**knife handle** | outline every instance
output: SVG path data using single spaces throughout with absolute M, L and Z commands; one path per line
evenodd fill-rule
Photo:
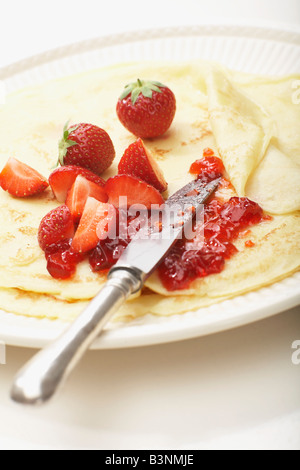
M 68 376 L 112 316 L 131 294 L 139 291 L 142 287 L 142 281 L 138 272 L 128 269 L 115 269 L 110 272 L 108 280 L 100 292 L 90 303 L 74 322 L 55 342 L 39 352 L 20 370 L 15 379 L 11 391 L 11 398 L 18 403 L 27 404 L 38 404 L 48 401 Z

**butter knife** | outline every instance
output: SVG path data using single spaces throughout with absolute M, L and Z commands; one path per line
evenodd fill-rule
M 115 265 L 109 272 L 107 281 L 97 296 L 91 301 L 87 307 L 57 340 L 36 354 L 21 370 L 14 379 L 10 395 L 15 402 L 32 405 L 41 404 L 48 401 L 63 384 L 71 372 L 114 314 L 130 296 L 140 291 L 148 277 L 152 274 L 159 263 L 184 232 L 191 229 L 193 220 L 203 208 L 203 204 L 218 187 L 220 178 L 206 184 L 198 180 L 193 181 L 171 196 L 165 203 L 159 219 L 149 221 L 143 225 L 129 244 Z

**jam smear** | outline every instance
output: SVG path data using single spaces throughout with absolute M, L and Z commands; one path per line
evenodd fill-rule
M 233 197 L 229 201 L 222 204 L 217 199 L 213 199 L 204 209 L 204 218 L 202 235 L 199 240 L 196 234 L 194 241 L 190 241 L 183 239 L 178 241 L 175 246 L 164 259 L 158 268 L 158 274 L 165 288 L 170 291 L 186 289 L 189 288 L 191 282 L 198 278 L 221 272 L 223 270 L 226 260 L 230 258 L 238 251 L 232 242 L 236 239 L 241 231 L 248 227 L 261 221 L 263 214 L 262 209 L 255 203 L 246 198 Z M 197 231 L 197 227 L 193 229 Z
M 93 272 L 101 271 L 105 271 L 110 269 L 117 261 L 120 257 L 124 250 L 127 246 L 129 242 L 118 237 L 115 239 L 111 239 L 100 241 L 96 247 L 90 254 L 89 258 L 89 262 Z
M 89 260 L 90 266 L 93 272 L 106 271 L 110 269 L 118 260 L 127 246 L 142 224 L 142 220 L 138 219 L 139 214 L 135 216 L 131 216 L 124 210 L 119 210 L 117 216 L 117 230 L 116 237 L 112 238 L 108 238 L 104 240 L 100 240 L 95 249 L 92 250 L 89 255 Z M 148 213 L 144 216 L 148 218 Z
M 158 275 L 165 288 L 170 291 L 187 289 L 195 279 L 218 273 L 224 269 L 225 261 L 230 258 L 236 253 L 237 249 L 232 242 L 238 237 L 241 232 L 265 219 L 262 208 L 256 203 L 245 197 L 232 197 L 226 202 L 221 202 L 217 197 L 213 196 L 205 207 L 203 222 L 200 227 L 194 226 L 196 235 L 193 241 L 184 239 L 178 241 L 158 267 Z M 206 183 L 216 178 L 223 176 L 225 170 L 222 161 L 213 155 L 213 151 L 206 149 L 204 158 L 195 162 L 190 168 L 190 172 L 197 175 L 197 178 Z
M 62 280 L 71 278 L 76 272 L 77 264 L 82 261 L 85 257 L 83 254 L 75 253 L 71 250 L 70 246 L 72 241 L 70 238 L 59 243 L 51 245 L 46 249 L 45 255 L 47 262 L 47 269 L 51 276 L 56 279 Z
M 249 248 L 251 248 L 255 246 L 255 244 L 252 240 L 248 240 L 245 242 L 245 246 Z
M 219 177 L 223 176 L 225 169 L 222 160 L 217 157 L 213 156 L 213 151 L 209 149 L 204 149 L 204 158 L 198 160 L 193 163 L 190 168 L 190 173 L 197 175 L 198 179 L 201 179 L 202 181 L 207 183 Z

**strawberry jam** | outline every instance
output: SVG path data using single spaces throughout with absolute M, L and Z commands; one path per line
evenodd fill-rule
M 223 204 L 214 198 L 204 209 L 204 235 L 199 241 L 196 234 L 195 241 L 179 240 L 162 262 L 158 269 L 159 276 L 165 288 L 170 291 L 187 289 L 192 281 L 196 279 L 220 272 L 223 270 L 226 260 L 232 257 L 238 251 L 232 242 L 245 228 L 261 221 L 263 216 L 262 209 L 255 203 L 246 198 L 233 197 L 227 202 Z M 191 244 L 195 246 L 191 250 Z
M 219 177 L 223 176 L 225 169 L 222 160 L 212 155 L 211 151 L 209 152 L 210 149 L 205 149 L 204 153 L 205 157 L 196 161 L 191 165 L 190 170 L 190 174 L 197 174 L 198 178 L 207 183 Z
M 129 242 L 118 237 L 115 239 L 111 239 L 100 241 L 94 250 L 90 254 L 89 258 L 89 262 L 91 267 L 94 272 L 101 271 L 105 271 L 110 269 L 117 261 L 127 246 Z
M 264 219 L 263 212 L 259 205 L 245 197 L 233 197 L 224 203 L 213 197 L 204 209 L 204 218 L 201 227 L 194 226 L 196 235 L 193 241 L 183 239 L 178 241 L 158 267 L 158 273 L 161 281 L 165 288 L 170 291 L 180 290 L 189 288 L 191 282 L 198 278 L 221 272 L 224 268 L 225 261 L 233 256 L 238 251 L 233 243 L 240 233 L 252 225 L 256 224 Z M 190 172 L 206 183 L 224 174 L 224 167 L 222 161 L 213 155 L 213 152 L 206 148 L 206 155 L 202 160 L 198 160 L 190 167 Z
M 119 210 L 117 216 L 117 230 L 116 237 L 103 240 L 99 240 L 98 244 L 94 250 L 92 250 L 89 256 L 89 261 L 92 271 L 96 272 L 99 271 L 107 271 L 116 263 L 131 240 L 136 232 L 140 228 L 140 224 L 135 222 L 138 218 L 130 216 L 125 210 Z M 146 216 L 148 219 L 148 212 Z
M 78 263 L 84 259 L 84 255 L 78 253 L 74 253 L 71 249 L 70 246 L 72 239 L 68 239 L 56 244 L 50 245 L 45 252 L 45 256 L 47 261 L 47 269 L 49 273 L 53 278 L 62 280 L 71 278 L 75 274 Z

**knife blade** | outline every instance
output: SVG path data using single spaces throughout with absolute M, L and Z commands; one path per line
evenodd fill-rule
M 108 275 L 108 279 L 101 291 L 63 334 L 55 341 L 37 354 L 28 364 L 24 366 L 14 379 L 10 394 L 12 400 L 21 404 L 34 405 L 47 402 L 60 388 L 76 365 L 113 315 L 130 296 L 140 291 L 148 278 L 186 229 L 190 230 L 194 219 L 203 208 L 203 204 L 217 188 L 221 177 L 209 183 L 205 184 L 199 180 L 192 181 L 168 199 L 160 210 L 154 211 L 155 217 L 151 217 L 143 224 Z
M 219 185 L 220 177 L 205 185 L 199 180 L 193 181 L 182 188 L 168 199 L 160 211 L 154 211 L 154 217 L 140 229 L 110 272 L 111 273 L 121 269 L 129 269 L 136 272 L 143 282 L 148 278 L 162 259 L 168 252 L 176 242 L 180 236 L 191 231 L 191 223 L 202 211 L 204 203 Z

